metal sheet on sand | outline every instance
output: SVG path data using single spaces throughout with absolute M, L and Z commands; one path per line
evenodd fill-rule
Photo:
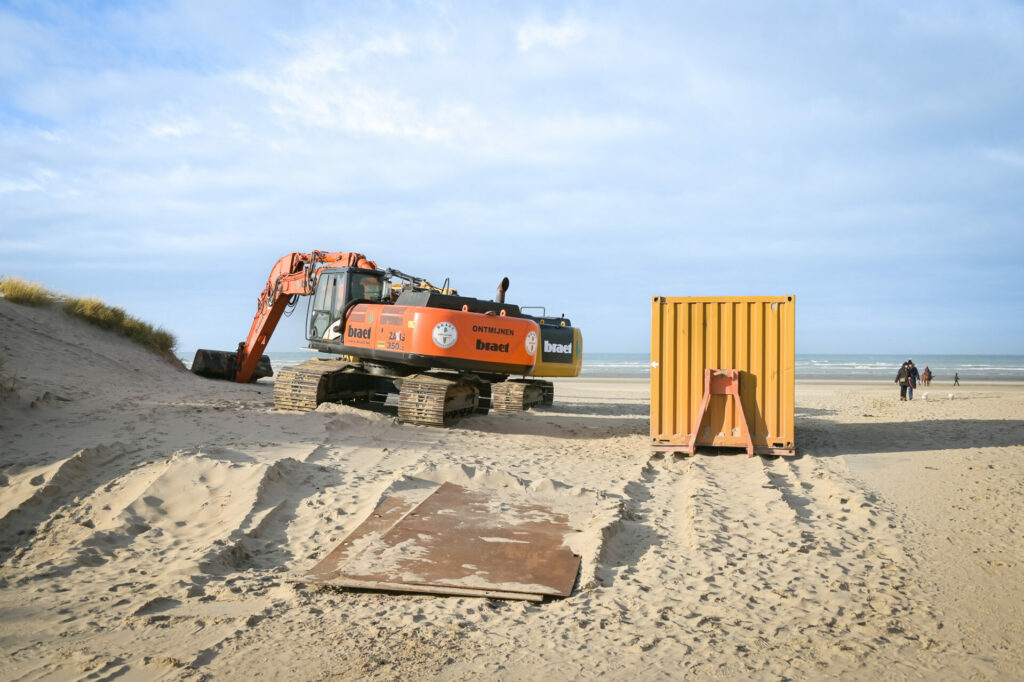
M 445 482 L 424 497 L 424 490 L 385 498 L 372 514 L 306 576 L 309 582 L 398 591 L 420 591 L 536 600 L 546 596 L 570 596 L 581 559 L 563 544 L 567 535 L 573 532 L 566 516 L 502 490 L 471 489 Z

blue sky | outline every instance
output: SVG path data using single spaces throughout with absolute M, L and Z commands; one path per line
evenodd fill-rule
M 981 2 L 481 3 L 416 2 L 316 3 L 0 3 L 0 274 L 25 277 L 66 293 L 98 296 L 178 335 L 180 348 L 233 348 L 248 332 L 258 295 L 276 258 L 294 250 L 360 251 L 383 265 L 454 284 L 464 294 L 490 297 L 502 275 L 511 277 L 509 301 L 565 313 L 582 329 L 589 352 L 643 352 L 649 347 L 650 296 L 796 295 L 798 353 L 1024 353 L 1024 4 Z M 269 350 L 293 350 L 303 344 L 298 314 L 284 321 Z

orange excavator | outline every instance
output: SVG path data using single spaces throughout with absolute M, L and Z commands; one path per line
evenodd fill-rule
M 553 384 L 537 377 L 578 376 L 582 359 L 582 337 L 567 319 L 528 315 L 504 300 L 510 282 L 503 278 L 493 301 L 464 297 L 446 285 L 440 287 L 393 269 L 380 269 L 374 262 L 357 253 L 315 251 L 287 254 L 276 263 L 260 296 L 249 335 L 236 351 L 197 350 L 191 370 L 198 375 L 246 383 L 274 373 L 263 351 L 282 316 L 304 296 L 311 296 L 305 333 L 310 348 L 329 355 L 278 371 L 274 387 L 275 406 L 280 409 L 312 410 L 325 401 L 358 404 L 384 403 L 396 393 L 400 422 L 447 427 L 466 414 L 485 414 L 490 410 L 512 412 L 552 402 Z

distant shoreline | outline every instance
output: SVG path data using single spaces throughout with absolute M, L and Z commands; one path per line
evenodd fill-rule
M 797 382 L 831 383 L 842 382 L 877 384 L 891 383 L 902 361 L 907 358 L 901 356 L 824 354 L 820 355 L 798 354 L 794 369 Z M 976 385 L 983 383 L 1012 385 L 1024 382 L 1024 355 L 943 355 L 929 356 L 919 355 L 919 369 L 922 373 L 927 365 L 937 378 L 934 386 L 951 386 L 954 374 L 959 373 L 961 382 Z M 649 381 L 651 357 L 644 353 L 584 353 L 581 378 L 598 380 L 616 378 Z M 275 369 L 304 362 L 317 355 L 316 351 L 308 350 L 267 353 Z M 181 351 L 177 353 L 188 368 L 194 353 Z
M 936 381 L 929 385 L 919 384 L 914 390 L 920 392 L 942 388 L 953 388 L 962 389 L 988 385 L 1011 386 L 1017 386 L 1024 385 L 1024 381 L 1017 379 L 1009 379 L 993 378 L 975 379 L 962 377 L 959 386 L 954 386 L 951 380 Z M 865 385 L 869 386 L 888 385 L 895 386 L 895 381 L 875 378 L 871 379 L 859 378 L 826 378 L 822 377 L 808 378 L 796 376 L 796 384 L 830 384 L 839 383 L 855 385 Z
M 919 385 L 914 391 L 923 392 L 945 388 L 965 389 L 988 386 L 1024 386 L 1024 381 L 1013 379 L 981 379 L 975 380 L 962 378 L 959 386 L 953 386 L 951 381 L 939 382 L 928 385 Z M 797 376 L 795 382 L 797 386 L 804 385 L 817 385 L 840 384 L 855 386 L 884 387 L 896 385 L 890 380 L 875 378 L 871 379 L 859 378 L 804 378 Z M 636 383 L 649 384 L 649 377 L 596 376 L 585 376 L 553 379 L 557 382 L 619 383 Z

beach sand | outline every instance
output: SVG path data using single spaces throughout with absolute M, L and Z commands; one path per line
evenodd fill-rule
M 1024 461 L 1024 385 L 923 386 L 914 402 L 900 403 L 894 384 L 799 382 L 796 397 L 796 458 L 748 458 L 743 454 L 655 455 L 648 450 L 648 387 L 645 380 L 557 380 L 555 406 L 522 414 L 475 416 L 448 430 L 401 425 L 390 415 L 330 405 L 307 414 L 274 411 L 270 383 L 243 386 L 200 379 L 115 336 L 49 311 L 0 303 L 0 343 L 5 389 L 0 411 L 0 679 L 292 679 L 353 678 L 623 679 L 714 678 L 781 679 L 1020 679 L 1024 664 L 1024 542 L 1019 531 Z M 572 596 L 538 603 L 341 590 L 304 585 L 300 579 L 370 513 L 385 494 L 417 479 L 513 489 L 570 515 L 579 531 L 572 547 L 583 559 Z

